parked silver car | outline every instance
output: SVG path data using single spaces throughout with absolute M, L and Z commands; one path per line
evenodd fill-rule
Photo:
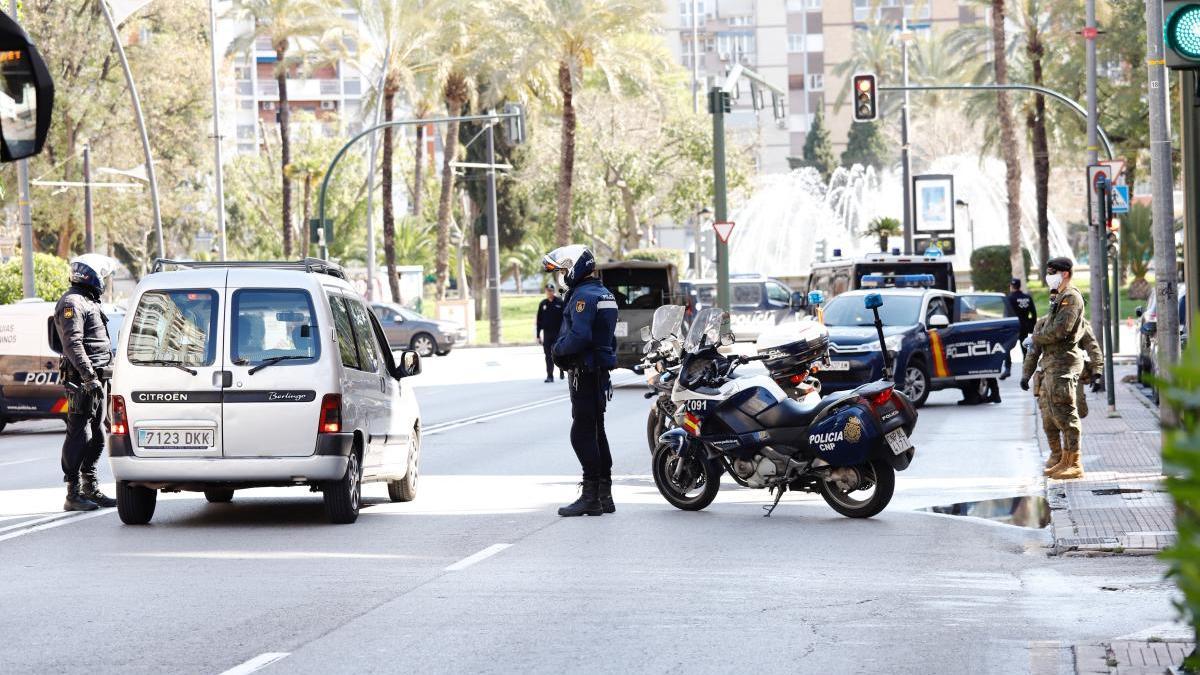
M 381 323 L 391 350 L 412 349 L 424 358 L 436 354 L 440 356 L 448 354 L 455 345 L 467 341 L 466 329 L 451 322 L 430 319 L 413 310 L 391 303 L 375 303 L 370 306 Z

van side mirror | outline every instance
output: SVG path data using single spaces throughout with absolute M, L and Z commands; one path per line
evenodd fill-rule
M 939 313 L 930 316 L 928 322 L 929 328 L 944 328 L 950 325 L 949 319 L 946 315 Z
M 61 340 L 55 322 L 53 315 L 47 318 L 47 332 L 49 348 L 54 352 L 61 355 L 63 351 Z
M 418 375 L 422 372 L 421 359 L 417 352 L 410 350 L 405 350 L 401 352 L 400 361 L 394 374 L 397 379 Z
M 809 300 L 807 296 L 803 293 L 798 291 L 791 292 L 790 301 L 790 309 L 799 311 L 807 308 Z
M 43 148 L 49 131 L 55 91 L 52 78 L 42 57 L 23 29 L 10 17 L 0 14 L 0 161 L 9 162 L 37 155 Z

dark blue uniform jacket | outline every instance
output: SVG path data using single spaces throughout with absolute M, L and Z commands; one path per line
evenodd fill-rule
M 555 357 L 572 357 L 584 370 L 612 370 L 616 365 L 615 329 L 618 313 L 615 298 L 602 284 L 598 278 L 588 278 L 578 285 L 565 297 L 564 319 L 561 332 L 552 350 Z

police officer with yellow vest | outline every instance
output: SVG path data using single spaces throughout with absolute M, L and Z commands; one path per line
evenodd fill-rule
M 572 245 L 553 250 L 543 260 L 546 271 L 559 275 L 568 290 L 564 303 L 562 330 L 553 347 L 552 354 L 556 365 L 568 372 L 573 421 L 570 434 L 571 442 L 582 469 L 581 495 L 575 502 L 558 510 L 559 516 L 599 515 L 616 512 L 611 492 L 611 475 L 612 459 L 604 426 L 604 414 L 611 392 L 609 373 L 616 365 L 615 331 L 618 306 L 612 293 L 607 290 L 595 274 L 595 257 L 583 245 Z

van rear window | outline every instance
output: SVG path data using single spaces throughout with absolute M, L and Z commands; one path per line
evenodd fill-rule
M 304 363 L 304 359 L 315 359 L 319 356 L 318 328 L 310 295 L 307 291 L 299 289 L 240 289 L 234 293 L 233 301 L 232 360 L 239 365 L 248 365 L 279 357 L 301 357 L 294 360 L 288 360 L 280 365 Z
M 632 269 L 612 268 L 601 271 L 604 286 L 614 295 L 619 310 L 631 309 L 636 310 L 653 310 L 669 302 L 671 293 L 668 270 L 653 268 L 647 269 L 636 268 Z
M 164 290 L 148 291 L 141 296 L 131 324 L 127 353 L 130 363 L 151 365 L 163 361 L 176 362 L 191 366 L 207 366 L 213 363 L 216 351 L 216 333 L 215 326 L 218 302 L 216 293 L 210 289 L 192 290 Z

